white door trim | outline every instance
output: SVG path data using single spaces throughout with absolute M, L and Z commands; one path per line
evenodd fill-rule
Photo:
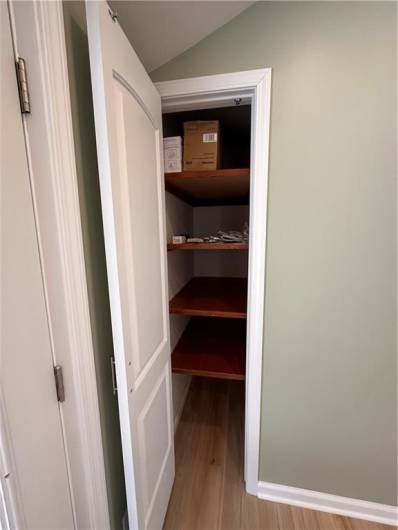
M 353 518 L 360 519 L 393 526 L 397 526 L 397 507 L 356 499 L 350 498 L 319 492 L 294 487 L 259 481 L 257 494 L 259 498 L 273 502 L 281 503 L 324 512 L 331 513 Z
M 20 10 L 17 2 L 10 2 L 15 49 L 22 56 L 32 55 L 27 63 L 28 81 L 31 85 L 32 113 L 23 117 L 30 166 L 32 191 L 38 234 L 54 359 L 64 366 L 66 401 L 59 406 L 65 435 L 65 449 L 69 466 L 71 494 L 75 512 L 76 527 L 94 530 L 109 528 L 109 518 L 99 410 L 89 310 L 75 159 L 62 5 L 61 1 L 51 2 L 30 2 Z M 29 39 L 35 49 L 29 50 L 24 39 Z
M 252 103 L 251 142 L 250 231 L 249 240 L 249 272 L 247 322 L 246 399 L 245 430 L 245 469 L 246 491 L 257 496 L 258 486 L 262 368 L 263 350 L 266 257 L 268 175 L 271 85 L 271 68 L 161 82 L 155 84 L 161 95 L 163 112 L 169 112 L 234 105 L 234 98 L 241 98 L 241 104 Z

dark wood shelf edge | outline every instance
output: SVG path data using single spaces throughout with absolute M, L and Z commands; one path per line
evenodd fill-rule
M 170 314 L 173 314 L 189 316 L 212 317 L 217 318 L 242 319 L 246 319 L 248 314 L 244 312 L 226 311 L 205 309 L 204 310 L 196 309 L 180 309 L 170 308 Z
M 247 279 L 243 278 L 213 277 L 194 277 L 173 297 L 169 304 L 169 310 L 171 314 L 185 315 L 192 316 L 228 318 L 237 319 L 246 319 L 247 315 Z
M 213 250 L 211 251 L 220 250 L 248 250 L 248 243 L 184 243 L 180 244 L 167 244 L 167 250 L 171 251 L 178 250 Z
M 165 184 L 166 190 L 192 206 L 240 205 L 249 203 L 250 168 L 233 168 L 229 169 L 222 169 L 210 171 L 185 171 L 173 173 L 165 173 Z
M 196 376 L 213 378 L 222 379 L 235 380 L 240 381 L 245 380 L 245 374 L 236 374 L 219 371 L 203 370 L 202 369 L 188 368 L 185 369 L 172 367 L 172 372 L 178 374 Z M 173 356 L 172 358 L 172 365 L 173 363 Z
M 194 171 L 186 171 L 169 173 L 165 173 L 165 180 L 181 179 L 198 178 L 204 177 L 202 178 L 233 177 L 246 177 L 250 175 L 250 168 L 233 168 L 229 169 L 225 169 Z

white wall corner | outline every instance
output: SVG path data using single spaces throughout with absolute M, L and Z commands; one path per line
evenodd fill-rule
M 174 433 L 176 433 L 179 424 L 181 419 L 182 414 L 188 394 L 189 389 L 191 384 L 191 379 L 188 379 L 188 380 L 183 390 L 183 391 L 179 407 L 175 414 L 174 421 Z
M 397 526 L 397 518 L 398 512 L 397 507 L 383 504 L 355 499 L 324 493 L 266 482 L 259 481 L 258 485 L 257 498 L 265 500 L 330 513 L 369 521 L 388 525 Z

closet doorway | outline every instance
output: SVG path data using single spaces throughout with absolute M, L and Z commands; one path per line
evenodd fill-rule
M 173 373 L 245 381 L 244 476 L 247 492 L 257 495 L 258 490 L 261 390 L 264 322 L 268 164 L 271 81 L 271 69 L 258 70 L 155 83 L 161 96 L 164 137 L 182 134 L 183 122 L 193 120 L 216 120 L 220 122 L 222 155 L 220 169 L 207 174 L 190 172 L 164 174 L 166 190 L 193 208 L 193 222 L 190 228 L 194 236 L 205 236 L 218 230 L 242 229 L 246 220 L 249 234 L 247 243 L 216 247 L 194 242 L 191 246 L 168 245 L 168 255 L 172 368 Z M 169 224 L 180 213 L 173 200 L 166 197 L 166 216 Z M 185 395 L 180 405 L 175 403 L 174 414 L 178 423 Z M 183 384 L 174 382 L 174 398 L 179 398 Z M 190 231 L 188 226 L 176 222 L 181 231 Z M 168 241 L 173 230 L 174 226 L 168 226 Z M 192 280 L 187 273 L 190 267 L 194 271 Z M 205 359 L 199 354 L 207 349 Z M 184 287 L 180 289 L 178 274 Z

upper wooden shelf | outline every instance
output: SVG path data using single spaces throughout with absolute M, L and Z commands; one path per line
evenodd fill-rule
M 169 305 L 170 313 L 177 314 L 197 316 L 205 316 L 235 318 L 246 318 L 247 310 L 247 279 L 243 278 L 207 277 L 196 277 L 191 279 L 185 287 L 174 296 Z
M 228 319 L 220 319 L 193 317 L 188 324 L 174 350 L 171 357 L 172 371 L 176 373 L 225 379 L 240 380 L 245 379 L 246 349 L 246 322 L 242 320 L 235 321 Z
M 241 204 L 248 204 L 249 199 L 250 179 L 250 168 L 241 168 L 239 169 L 222 169 L 210 171 L 185 171 L 177 173 L 165 173 L 165 180 L 166 190 L 181 198 L 193 206 L 216 205 Z
M 172 244 L 168 244 L 166 248 L 170 251 L 177 250 L 248 250 L 248 243 L 224 243 L 220 242 L 214 243 L 207 243 L 194 243 Z

